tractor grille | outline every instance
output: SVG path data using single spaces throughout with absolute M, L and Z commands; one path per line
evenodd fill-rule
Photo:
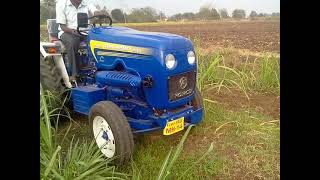
M 186 97 L 192 94 L 195 86 L 196 78 L 196 73 L 195 71 L 191 71 L 191 72 L 184 73 L 176 75 L 170 76 L 168 80 L 169 90 L 168 89 L 169 97 L 169 101 L 175 101 L 182 98 Z

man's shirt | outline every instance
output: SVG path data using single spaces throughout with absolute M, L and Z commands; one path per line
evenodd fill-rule
M 57 4 L 56 5 L 56 22 L 59 24 L 65 24 L 68 28 L 73 29 L 77 29 L 78 24 L 77 23 L 77 13 L 85 13 L 89 14 L 90 11 L 92 13 L 97 10 L 93 5 L 88 5 L 82 1 L 80 5 L 79 5 L 77 9 L 71 2 L 70 0 L 58 0 Z M 61 36 L 64 32 L 59 25 L 59 31 L 58 36 L 59 40 Z

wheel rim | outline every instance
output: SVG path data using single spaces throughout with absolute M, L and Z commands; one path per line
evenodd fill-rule
M 96 116 L 93 120 L 93 131 L 96 142 L 98 146 L 101 151 L 106 157 L 111 158 L 114 156 L 115 152 L 115 141 L 113 133 L 111 129 L 111 127 L 108 123 L 104 118 L 100 116 Z

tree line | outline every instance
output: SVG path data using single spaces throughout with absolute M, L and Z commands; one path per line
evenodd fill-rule
M 115 22 L 123 23 L 130 22 L 138 23 L 143 22 L 170 21 L 193 20 L 215 20 L 231 18 L 238 19 L 243 19 L 247 17 L 245 10 L 241 9 L 236 9 L 229 15 L 227 9 L 220 9 L 218 10 L 207 5 L 201 7 L 197 13 L 189 12 L 175 14 L 171 16 L 167 16 L 162 12 L 155 9 L 151 7 L 135 8 L 131 9 L 131 10 L 128 14 L 121 9 L 115 9 L 108 11 L 106 7 L 100 8 L 102 7 L 96 6 L 96 8 L 105 12 L 105 14 L 109 15 L 113 18 Z M 43 0 L 40 4 L 40 23 L 45 23 L 47 19 L 51 19 L 55 18 L 55 0 Z M 258 13 L 255 11 L 251 11 L 248 17 L 252 18 L 261 17 L 276 17 L 280 16 L 280 13 L 274 13 L 270 14 L 264 13 Z
M 249 17 L 249 18 L 264 17 L 280 17 L 280 13 L 275 13 L 275 12 L 271 14 L 265 13 L 259 13 L 259 14 L 255 11 L 251 11 L 251 13 L 247 17 L 245 10 L 241 9 L 237 9 L 233 10 L 232 14 L 230 16 L 226 9 L 220 9 L 218 10 L 214 8 L 206 7 L 201 7 L 197 13 L 190 12 L 180 13 L 174 15 L 169 17 L 169 20 L 173 21 L 190 20 L 215 20 L 232 18 L 237 19 L 243 19 Z

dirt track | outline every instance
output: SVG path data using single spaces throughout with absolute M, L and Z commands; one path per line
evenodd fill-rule
M 201 41 L 201 47 L 207 48 L 210 47 L 231 47 L 241 49 L 246 49 L 257 52 L 271 52 L 280 53 L 280 21 L 258 21 L 238 22 L 234 22 L 216 22 L 204 23 L 186 24 L 168 25 L 146 26 L 129 26 L 132 28 L 145 31 L 165 32 L 182 35 L 191 38 L 199 38 Z

